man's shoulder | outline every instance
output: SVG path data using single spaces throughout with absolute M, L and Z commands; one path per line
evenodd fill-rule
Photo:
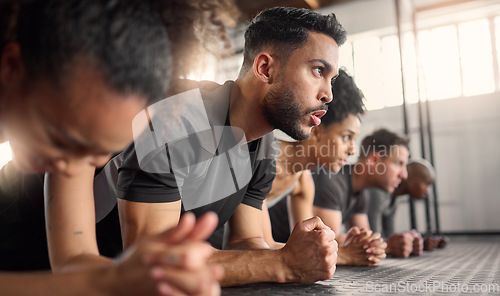
M 222 86 L 222 85 L 215 82 L 206 80 L 200 81 L 193 80 L 189 79 L 180 79 L 173 83 L 172 84 L 168 92 L 165 97 L 170 97 L 174 95 L 195 89 L 200 89 L 208 91 L 213 91 L 218 88 Z
M 273 133 L 269 133 L 258 139 L 259 143 L 257 151 L 257 160 L 261 160 L 268 159 L 275 160 L 277 157 L 279 153 L 279 143 L 277 143 L 273 135 Z

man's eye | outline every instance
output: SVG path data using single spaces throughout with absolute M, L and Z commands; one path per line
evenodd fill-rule
M 318 67 L 314 68 L 314 74 L 318 76 L 322 76 L 323 74 L 324 68 L 322 67 Z
M 349 135 L 345 135 L 343 138 L 344 141 L 347 142 L 351 139 L 351 136 Z

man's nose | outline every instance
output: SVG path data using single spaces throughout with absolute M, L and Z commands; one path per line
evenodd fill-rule
M 356 149 L 353 141 L 351 141 L 348 148 L 348 152 L 347 150 L 349 156 L 354 155 L 356 151 Z
M 329 103 L 333 100 L 333 96 L 332 87 L 330 83 L 325 83 L 327 82 L 323 83 L 323 87 L 320 94 L 319 95 L 319 100 L 324 103 Z
M 407 179 L 408 175 L 408 173 L 406 167 L 402 170 L 400 178 L 403 179 Z

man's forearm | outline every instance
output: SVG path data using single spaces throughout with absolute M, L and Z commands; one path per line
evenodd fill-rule
M 294 281 L 294 277 L 284 263 L 281 250 L 219 250 L 213 254 L 209 261 L 211 263 L 216 263 L 222 265 L 224 269 L 224 277 L 221 282 L 221 286 L 226 287 L 262 282 L 275 282 L 282 283 Z
M 221 282 L 221 286 L 231 286 L 262 282 L 275 282 L 279 283 L 292 282 L 308 284 L 320 280 L 325 280 L 332 277 L 336 267 L 338 246 L 333 231 L 323 223 L 318 216 L 313 218 L 297 223 L 285 245 L 280 249 L 270 249 L 264 239 L 258 236 L 238 237 L 230 236 L 228 246 L 231 250 L 216 251 L 209 260 L 210 263 L 217 263 L 224 267 L 225 277 Z

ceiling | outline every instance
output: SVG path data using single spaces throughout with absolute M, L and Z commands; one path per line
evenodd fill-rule
M 317 9 L 334 4 L 350 1 L 354 0 L 235 0 L 236 6 L 240 9 L 241 13 L 241 19 L 246 20 L 253 18 L 259 12 L 267 8 L 279 6 L 295 7 L 300 8 Z
M 285 6 L 302 8 L 317 9 L 327 6 L 351 1 L 351 2 L 356 0 L 233 0 L 241 12 L 241 16 L 240 20 L 243 21 L 251 19 L 259 12 L 267 8 L 278 6 Z M 418 12 L 436 9 L 455 5 L 459 4 L 497 2 L 500 0 L 409 0 Z

